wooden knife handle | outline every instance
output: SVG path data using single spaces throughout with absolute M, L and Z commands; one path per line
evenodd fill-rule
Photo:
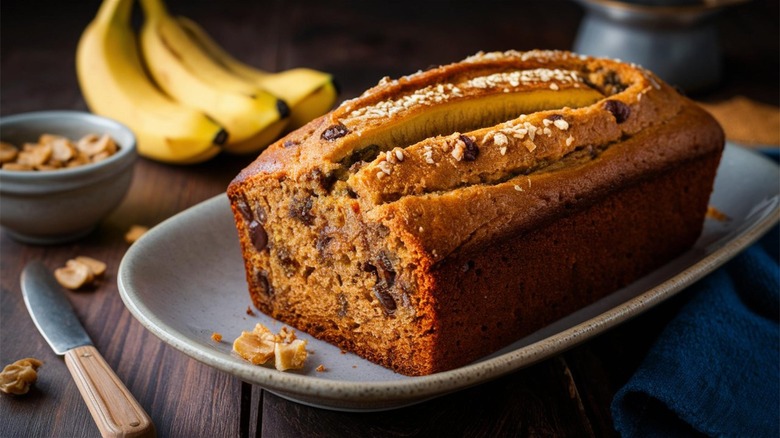
M 155 437 L 155 431 L 153 423 L 144 410 L 110 367 L 94 346 L 81 346 L 73 349 L 65 353 L 65 362 L 103 437 Z

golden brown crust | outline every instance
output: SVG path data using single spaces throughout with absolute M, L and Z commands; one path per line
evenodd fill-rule
M 648 72 L 636 66 L 561 52 L 534 51 L 479 54 L 460 62 L 393 80 L 383 79 L 380 84 L 270 146 L 228 186 L 253 302 L 258 309 L 295 327 L 406 374 L 427 374 L 467 363 L 635 279 L 691 244 L 698 234 L 723 143 L 723 132 L 709 115 Z M 537 276 L 561 275 L 572 266 L 566 252 L 591 258 L 591 247 L 618 245 L 623 253 L 642 250 L 649 240 L 655 245 L 649 255 L 627 260 L 578 261 L 577 266 L 593 274 L 577 281 L 589 293 L 580 293 L 570 283 L 539 282 Z M 489 313 L 464 311 L 490 292 L 510 304 Z M 471 333 L 458 340 L 456 326 L 477 327 L 488 324 L 492 342 Z M 490 278 L 473 278 L 475 266 L 488 263 L 496 256 L 513 262 L 492 264 Z M 552 252 L 530 264 L 540 271 L 522 269 L 516 256 L 530 257 L 542 249 Z M 571 238 L 571 244 L 551 247 L 544 241 L 566 241 L 570 232 L 594 233 L 593 239 Z M 641 216 L 653 204 L 673 211 Z M 613 229 L 627 235 L 622 240 L 606 230 Z M 538 284 L 532 291 L 517 284 Z M 553 304 L 563 299 L 574 306 Z M 651 204 L 635 202 L 638 195 Z

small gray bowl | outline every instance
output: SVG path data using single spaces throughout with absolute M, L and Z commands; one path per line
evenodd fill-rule
M 55 244 L 75 240 L 86 235 L 124 199 L 132 180 L 133 166 L 137 158 L 136 141 L 132 132 L 123 125 L 110 119 L 83 112 L 73 111 L 41 111 L 21 114 L 0 118 L 0 140 L 19 146 L 27 142 L 36 142 L 42 133 L 59 135 L 76 140 L 87 134 L 107 134 L 114 139 L 118 147 L 118 151 L 105 160 L 71 168 L 43 171 L 21 171 L 0 169 L 0 225 L 14 238 L 25 243 L 42 244 Z

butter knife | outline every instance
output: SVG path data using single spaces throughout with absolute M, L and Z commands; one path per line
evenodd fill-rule
M 154 426 L 150 418 L 93 345 L 91 340 L 78 319 L 69 301 L 62 292 L 62 288 L 49 269 L 39 262 L 33 260 L 24 269 L 21 276 L 21 288 L 25 304 L 36 326 L 57 355 L 64 355 L 65 362 L 103 437 L 147 437 L 155 435 Z

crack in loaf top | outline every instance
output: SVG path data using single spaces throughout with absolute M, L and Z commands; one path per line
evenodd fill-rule
M 683 106 L 683 97 L 641 67 L 612 60 L 587 57 L 559 51 L 477 53 L 461 62 L 422 71 L 394 80 L 386 78 L 357 98 L 345 101 L 336 109 L 269 147 L 257 160 L 236 178 L 241 179 L 252 173 L 284 172 L 284 176 L 297 179 L 316 168 L 326 174 L 335 172 L 362 201 L 376 205 L 411 196 L 440 192 L 475 184 L 493 184 L 541 169 L 577 150 L 587 147 L 604 147 L 674 117 Z

